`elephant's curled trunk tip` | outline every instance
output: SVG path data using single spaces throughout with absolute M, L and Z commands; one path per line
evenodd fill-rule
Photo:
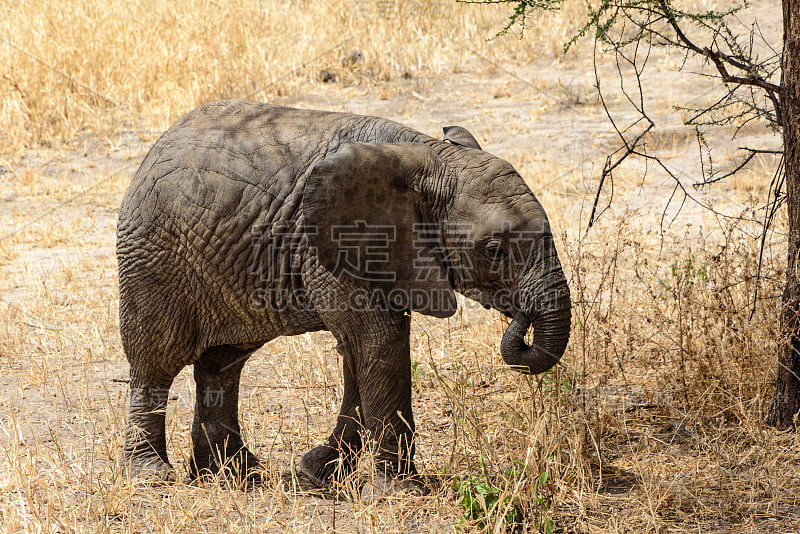
M 506 363 L 524 374 L 539 374 L 548 370 L 558 363 L 566 348 L 570 332 L 571 311 L 569 305 L 558 310 L 550 311 L 538 315 L 534 320 L 525 312 L 518 312 L 504 333 L 501 343 L 501 355 Z M 529 346 L 525 339 L 527 332 L 532 324 L 534 329 L 533 339 Z

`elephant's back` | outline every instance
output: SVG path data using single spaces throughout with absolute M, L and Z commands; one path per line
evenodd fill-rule
M 215 261 L 214 256 L 227 253 L 252 226 L 272 222 L 296 219 L 302 188 L 302 171 L 294 160 L 291 147 L 280 139 L 274 124 L 285 111 L 260 104 L 240 102 L 218 102 L 195 109 L 174 125 L 157 141 L 140 166 L 122 202 L 118 231 L 118 253 L 124 255 L 129 244 L 142 241 L 186 254 L 211 255 L 208 261 Z
M 261 264 L 259 241 L 272 225 L 292 226 L 298 219 L 303 187 L 300 164 L 292 153 L 296 144 L 284 141 L 297 120 L 284 110 L 260 104 L 231 102 L 210 104 L 194 110 L 169 129 L 154 145 L 140 166 L 122 202 L 117 235 L 121 298 L 128 310 L 136 302 L 159 300 L 162 307 L 178 310 L 169 313 L 196 317 L 198 336 L 213 337 L 211 324 L 224 331 L 223 324 L 259 324 L 261 335 L 269 337 L 269 321 L 265 322 L 249 300 L 260 282 L 258 270 Z M 277 128 L 274 121 L 282 122 L 286 128 Z
M 148 232 L 162 224 L 187 224 L 200 231 L 222 234 L 255 222 L 255 218 L 272 223 L 289 223 L 298 220 L 304 182 L 314 164 L 336 150 L 343 144 L 362 141 L 379 143 L 405 141 L 425 142 L 431 138 L 394 122 L 372 117 L 332 112 L 294 109 L 244 101 L 221 101 L 204 105 L 187 114 L 162 135 L 141 164 L 123 200 L 120 215 L 119 233 Z
M 120 216 L 121 222 L 128 218 L 147 218 L 164 214 L 198 216 L 200 211 L 235 217 L 250 200 L 263 205 L 272 197 L 280 197 L 282 191 L 292 189 L 297 180 L 297 167 L 294 163 L 289 146 L 275 138 L 277 133 L 270 124 L 277 113 L 271 113 L 268 106 L 249 103 L 220 103 L 203 106 L 191 112 L 165 132 L 152 148 L 138 169 L 123 201 Z

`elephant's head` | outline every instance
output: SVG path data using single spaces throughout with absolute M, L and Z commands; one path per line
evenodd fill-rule
M 305 185 L 303 210 L 311 247 L 315 247 L 320 263 L 340 278 L 365 291 L 362 299 L 353 301 L 415 311 L 438 317 L 450 317 L 456 310 L 455 290 L 513 319 L 502 338 L 501 351 L 504 361 L 525 373 L 542 373 L 558 362 L 568 342 L 571 317 L 569 291 L 555 248 L 549 223 L 543 208 L 511 164 L 478 149 L 473 137 L 451 130 L 459 138 L 448 143 L 351 144 L 342 146 L 338 151 L 316 164 Z M 529 346 L 524 338 L 531 325 L 534 335 Z

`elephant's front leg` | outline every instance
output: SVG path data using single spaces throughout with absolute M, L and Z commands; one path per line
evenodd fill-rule
M 352 377 L 359 396 L 362 427 L 374 445 L 376 465 L 379 474 L 391 478 L 397 476 L 403 478 L 416 473 L 414 462 L 414 421 L 411 405 L 411 369 L 409 340 L 410 317 L 407 313 L 384 311 L 353 312 L 334 318 L 327 323 L 339 340 L 353 356 Z
M 222 469 L 230 470 L 239 480 L 253 479 L 259 476 L 261 465 L 257 458 L 244 445 L 241 434 L 238 415 L 238 398 L 240 378 L 243 367 L 252 350 L 243 350 L 228 346 L 221 346 L 208 349 L 199 360 L 194 363 L 194 375 L 196 383 L 196 394 L 195 413 L 192 428 L 193 454 L 190 466 L 190 475 L 194 478 L 207 474 L 213 474 Z
M 386 482 L 396 477 L 404 478 L 417 472 L 413 463 L 414 448 L 414 421 L 411 409 L 411 374 L 409 341 L 410 317 L 404 313 L 381 311 L 336 313 L 324 317 L 325 323 L 339 341 L 339 347 L 344 359 L 345 394 L 336 427 L 326 443 L 311 450 L 300 461 L 300 470 L 318 486 L 326 486 L 339 468 L 341 475 L 351 472 L 362 446 L 362 433 L 366 433 L 374 446 L 376 465 L 379 477 Z
M 315 447 L 301 458 L 298 468 L 316 487 L 327 487 L 332 480 L 342 480 L 353 471 L 362 447 L 361 433 L 362 429 L 360 393 L 355 375 L 355 363 L 352 347 L 341 343 L 336 347 L 343 358 L 343 373 L 344 389 L 341 407 L 335 427 L 325 444 Z
M 365 317 L 364 328 L 358 330 L 356 335 L 360 352 L 356 373 L 361 397 L 364 426 L 375 444 L 375 458 L 378 475 L 387 478 L 395 477 L 404 478 L 417 473 L 413 458 L 415 450 L 414 439 L 415 426 L 411 403 L 411 369 L 409 335 L 410 331 L 410 315 L 397 312 L 385 312 L 373 317 Z

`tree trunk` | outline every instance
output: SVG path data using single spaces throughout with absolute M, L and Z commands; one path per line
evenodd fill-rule
M 794 419 L 800 408 L 800 277 L 798 271 L 800 267 L 800 143 L 800 75 L 800 0 L 783 0 L 783 17 L 784 39 L 781 86 L 784 92 L 782 98 L 785 174 L 786 182 L 789 230 L 788 249 L 788 264 L 781 319 L 782 340 L 774 393 L 767 417 L 767 423 L 780 429 L 792 428 L 795 424 Z

